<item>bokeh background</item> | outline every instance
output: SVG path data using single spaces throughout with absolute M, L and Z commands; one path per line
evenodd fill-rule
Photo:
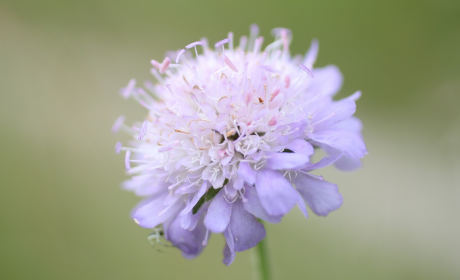
M 0 279 L 253 279 L 253 256 L 251 251 L 240 253 L 230 268 L 221 264 L 222 236 L 214 236 L 201 256 L 193 261 L 183 259 L 177 250 L 158 247 L 162 252 L 150 246 L 146 239 L 149 231 L 136 226 L 129 217 L 130 210 L 139 199 L 119 189 L 120 183 L 125 179 L 123 157 L 114 153 L 114 143 L 128 137 L 109 133 L 112 123 L 121 114 L 128 116 L 128 123 L 141 118 L 146 114 L 140 106 L 119 96 L 117 91 L 133 77 L 141 81 L 149 79 L 150 59 L 162 60 L 166 50 L 179 48 L 204 36 L 215 42 L 225 37 L 228 31 L 233 31 L 237 37 L 247 34 L 250 24 L 257 23 L 268 42 L 271 28 L 282 26 L 294 30 L 293 53 L 305 53 L 313 37 L 320 40 L 320 54 L 316 65 L 337 64 L 341 69 L 346 79 L 340 98 L 362 89 L 363 96 L 358 102 L 357 116 L 363 120 L 365 138 L 369 151 L 361 171 L 346 174 L 330 168 L 321 173 L 330 181 L 338 183 L 345 200 L 343 207 L 326 218 L 312 217 L 304 219 L 296 208 L 279 224 L 267 226 L 274 279 L 460 279 L 460 0 L 320 1 L 234 1 L 82 0 L 0 0 Z

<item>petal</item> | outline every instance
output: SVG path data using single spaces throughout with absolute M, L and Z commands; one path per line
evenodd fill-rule
M 354 114 L 356 110 L 356 105 L 355 100 L 358 99 L 361 94 L 359 90 L 352 95 L 348 97 L 338 101 L 330 103 L 323 111 L 315 116 L 312 121 L 313 123 L 318 122 L 318 124 L 314 125 L 316 130 L 327 129 L 334 125 L 339 123 L 350 118 Z
M 268 159 L 266 163 L 267 168 L 276 170 L 287 169 L 296 169 L 301 168 L 306 165 L 309 161 L 309 157 L 303 154 L 293 153 L 267 153 Z
M 141 202 L 132 212 L 132 216 L 135 221 L 141 226 L 147 228 L 153 228 L 162 223 L 174 215 L 183 207 L 183 203 L 179 201 L 174 204 L 170 206 L 164 206 L 163 202 L 167 195 L 168 194 L 164 194 L 152 199 L 148 199 Z M 163 212 L 167 207 L 168 207 L 167 211 Z
M 247 162 L 240 162 L 239 165 L 238 171 L 238 175 L 242 177 L 246 182 L 252 185 L 255 183 L 256 173 Z
M 228 228 L 225 232 L 224 230 L 224 235 L 226 242 L 223 252 L 224 257 L 223 262 L 224 264 L 228 266 L 234 261 L 236 253 L 235 254 L 234 246 L 233 237 L 229 229 Z
M 203 212 L 207 209 L 207 205 L 205 204 L 200 208 L 196 214 L 192 214 L 194 213 L 191 211 L 184 215 L 180 215 L 180 224 L 182 228 L 189 230 L 193 230 L 196 226 L 201 217 Z
M 261 203 L 267 212 L 268 214 L 276 216 L 285 214 L 297 203 L 297 195 L 296 191 L 288 180 L 285 179 L 279 172 L 267 169 L 258 171 L 256 181 L 256 190 Z
M 245 189 L 243 201 L 244 208 L 250 213 L 259 218 L 271 223 L 277 223 L 281 221 L 282 215 L 275 216 L 268 214 L 268 213 L 263 207 L 257 195 L 256 189 L 252 186 L 246 186 Z
M 345 171 L 352 171 L 361 168 L 362 164 L 360 159 L 345 156 L 336 161 L 334 165 L 339 169 Z
M 217 233 L 222 233 L 227 227 L 229 223 L 232 210 L 232 204 L 227 201 L 224 196 L 224 191 L 220 191 L 213 200 L 210 205 L 204 221 L 205 226 L 211 231 Z
M 337 160 L 333 161 L 335 167 L 343 171 L 352 171 L 361 168 L 362 164 L 360 159 L 354 158 L 347 156 L 343 156 L 338 158 Z M 329 157 L 333 157 L 339 153 L 340 153 L 340 151 L 336 149 L 332 148 L 328 146 L 322 145 L 321 147 L 330 155 L 324 158 L 319 162 L 317 163 L 318 165 L 324 160 Z M 308 168 L 311 167 L 307 165 L 306 171 L 322 168 L 324 166 L 316 166 L 313 168 Z
M 181 212 L 181 215 L 184 215 L 191 211 L 193 208 L 197 203 L 200 198 L 204 195 L 208 188 L 208 184 L 207 181 L 205 181 L 199 191 L 195 193 L 194 197 L 192 199 Z
M 319 162 L 315 163 L 311 163 L 307 164 L 304 170 L 309 171 L 310 171 L 323 168 L 329 166 L 329 165 L 334 163 L 340 159 L 343 155 L 343 153 L 340 153 L 338 150 L 337 153 L 323 157 Z
M 314 79 L 312 79 L 312 83 L 308 91 L 322 94 L 324 96 L 332 96 L 336 94 L 340 89 L 342 85 L 343 81 L 343 77 L 340 71 L 337 67 L 333 65 L 329 65 L 322 68 L 317 68 L 313 69 Z
M 344 130 L 334 130 L 330 130 L 318 131 L 313 133 L 309 133 L 310 138 L 316 142 L 325 144 L 342 152 L 346 155 L 353 158 L 362 158 L 367 152 L 366 147 L 360 136 L 354 133 Z
M 233 203 L 233 209 L 229 225 L 229 228 L 232 234 L 234 243 L 234 250 L 237 252 L 243 251 L 251 248 L 255 246 L 265 237 L 266 233 L 263 224 L 258 222 L 255 216 L 251 214 L 244 209 L 243 202 L 239 199 Z
M 205 247 L 201 244 L 205 237 L 206 229 L 202 223 L 201 223 L 192 231 L 184 229 L 180 226 L 180 217 L 178 216 L 169 224 L 165 226 L 165 230 L 168 232 L 164 234 L 172 244 L 181 250 L 184 257 L 189 259 L 197 257 Z
M 352 116 L 351 117 L 335 125 L 334 128 L 339 129 L 347 130 L 349 131 L 360 135 L 363 127 L 361 120 L 359 118 Z
M 298 172 L 298 176 L 292 180 L 298 191 L 312 211 L 318 215 L 327 216 L 330 212 L 339 209 L 343 202 L 343 197 L 338 191 L 337 185 L 328 182 L 323 180 L 319 180 L 308 175 Z
M 288 149 L 293 151 L 296 153 L 305 154 L 303 155 L 309 156 L 313 154 L 314 153 L 314 149 L 312 145 L 305 140 L 303 139 L 295 139 L 291 141 L 286 145 L 286 149 Z
M 307 208 L 306 207 L 305 202 L 302 196 L 297 192 L 298 195 L 297 200 L 297 205 L 304 216 L 307 218 L 309 217 L 308 214 Z

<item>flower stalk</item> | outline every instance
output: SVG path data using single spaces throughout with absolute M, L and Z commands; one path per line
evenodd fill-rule
M 267 238 L 263 238 L 257 245 L 255 249 L 256 257 L 256 261 L 258 268 L 259 272 L 258 277 L 259 280 L 270 280 L 272 279 L 271 274 L 270 264 L 268 252 L 267 247 Z

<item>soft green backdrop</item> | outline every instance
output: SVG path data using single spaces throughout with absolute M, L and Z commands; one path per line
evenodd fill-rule
M 161 60 L 165 51 L 179 48 L 204 36 L 215 42 L 225 37 L 229 30 L 239 37 L 247 33 L 250 23 L 258 23 L 268 41 L 271 28 L 282 26 L 293 29 L 292 53 L 304 53 L 313 37 L 320 40 L 320 54 L 317 65 L 337 64 L 345 75 L 345 82 L 341 97 L 360 89 L 364 95 L 358 102 L 357 114 L 364 122 L 364 132 L 369 151 L 362 170 L 350 174 L 328 169 L 322 173 L 330 181 L 338 183 L 345 200 L 343 207 L 326 218 L 311 217 L 305 220 L 296 208 L 281 223 L 267 227 L 275 279 L 460 279 L 460 46 L 460 0 L 322 1 L 230 1 L 82 0 L 78 1 L 50 0 L 0 0 L 0 279 L 249 279 L 253 276 L 251 252 L 239 253 L 230 268 L 221 264 L 222 236 L 213 236 L 208 247 L 198 259 L 184 260 L 176 249 L 162 248 L 163 254 L 149 246 L 145 236 L 150 232 L 137 226 L 129 218 L 129 211 L 139 199 L 119 189 L 120 182 L 125 179 L 122 156 L 114 154 L 114 144 L 126 136 L 110 134 L 110 128 L 117 115 L 126 114 L 130 122 L 142 117 L 146 112 L 133 102 L 123 100 L 117 93 L 133 76 L 141 81 L 149 78 L 149 59 Z

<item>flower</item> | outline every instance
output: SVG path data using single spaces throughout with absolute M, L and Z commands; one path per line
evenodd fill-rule
M 152 73 L 157 80 L 157 84 L 145 83 L 145 89 L 137 87 L 134 78 L 121 92 L 122 97 L 134 99 L 149 111 L 147 118 L 131 127 L 124 125 L 125 116 L 119 117 L 112 128 L 114 132 L 122 129 L 134 137 L 127 148 L 117 142 L 116 152 L 125 151 L 125 167 L 132 178 L 123 184 L 124 188 L 146 198 L 132 212 L 133 221 L 146 228 L 162 228 L 163 237 L 182 251 L 184 258 L 194 258 L 202 252 L 211 233 L 223 234 L 225 238 L 224 264 L 231 265 L 236 253 L 253 247 L 265 237 L 266 233 L 263 225 L 258 219 L 277 224 L 296 204 L 307 218 L 306 204 L 317 215 L 325 216 L 340 207 L 343 199 L 336 186 L 309 172 L 333 164 L 343 170 L 352 170 L 360 167 L 360 160 L 367 152 L 361 134 L 362 126 L 360 120 L 352 116 L 355 111 L 355 102 L 360 96 L 360 91 L 340 101 L 334 101 L 333 97 L 341 87 L 343 77 L 336 66 L 313 69 L 318 50 L 318 42 L 314 39 L 306 56 L 291 56 L 288 48 L 293 36 L 288 29 L 280 28 L 272 30 L 276 40 L 262 50 L 263 37 L 258 37 L 258 27 L 253 24 L 249 38 L 242 36 L 238 47 L 234 47 L 233 33 L 229 33 L 227 38 L 215 44 L 214 51 L 209 47 L 206 39 L 195 42 L 176 52 L 170 52 L 161 63 L 152 59 Z M 328 154 L 317 163 L 310 162 L 316 148 L 323 149 Z

